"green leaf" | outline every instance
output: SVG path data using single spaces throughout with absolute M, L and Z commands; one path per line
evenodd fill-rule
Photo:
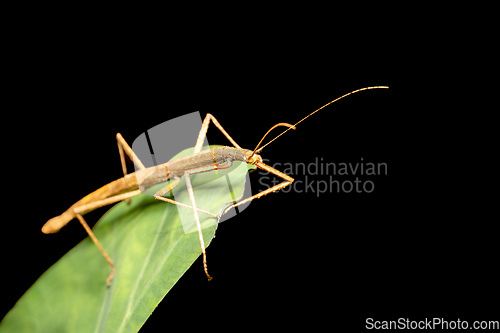
M 107 287 L 105 281 L 109 273 L 109 267 L 92 241 L 87 237 L 45 272 L 20 299 L 0 324 L 0 332 L 137 332 L 163 298 L 201 253 L 198 235 L 195 227 L 190 233 L 185 233 L 186 221 L 194 222 L 192 210 L 156 200 L 150 196 L 143 194 L 133 198 L 129 206 L 124 201 L 111 208 L 92 229 L 115 263 L 116 271 L 111 287 Z M 191 176 L 194 189 L 197 207 L 204 209 L 216 214 L 224 203 L 241 198 L 244 190 L 244 179 L 248 165 L 235 163 L 230 169 Z M 208 215 L 199 213 L 205 244 L 209 244 L 215 233 L 217 221 Z M 175 190 L 175 200 L 190 204 L 184 181 Z M 179 153 L 174 159 L 189 154 L 192 149 Z M 227 191 L 228 178 L 231 179 L 232 192 Z

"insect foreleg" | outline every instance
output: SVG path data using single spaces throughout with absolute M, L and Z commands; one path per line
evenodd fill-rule
M 261 162 L 257 162 L 255 165 L 259 168 L 263 170 L 271 173 L 285 180 L 285 181 L 278 184 L 256 194 L 248 198 L 239 201 L 235 203 L 232 202 L 228 203 L 222 207 L 218 216 L 218 220 L 223 215 L 227 213 L 230 209 L 259 198 L 268 194 L 279 190 L 293 183 L 294 179 L 291 177 Z

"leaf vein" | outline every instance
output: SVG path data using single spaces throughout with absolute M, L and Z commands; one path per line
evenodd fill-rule
M 169 210 L 165 209 L 154 238 L 151 244 L 138 276 L 137 277 L 132 288 L 127 306 L 127 309 L 122 322 L 118 331 L 118 332 L 122 332 L 132 312 L 132 302 L 134 301 L 135 297 L 139 284 L 143 277 L 145 271 L 148 265 L 152 255 L 153 251 L 156 246 L 161 230 L 166 219 L 166 215 Z

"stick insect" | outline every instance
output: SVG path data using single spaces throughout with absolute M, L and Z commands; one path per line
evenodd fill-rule
M 47 221 L 42 228 L 43 233 L 48 234 L 57 232 L 75 218 L 79 221 L 92 240 L 100 251 L 111 268 L 111 272 L 106 280 L 107 285 L 110 286 L 115 270 L 113 261 L 101 245 L 82 215 L 98 208 L 131 198 L 142 193 L 144 189 L 164 181 L 171 180 L 169 184 L 156 192 L 153 198 L 169 203 L 178 205 L 193 210 L 203 258 L 204 271 L 209 281 L 213 278 L 208 273 L 205 247 L 198 212 L 206 214 L 218 219 L 230 210 L 230 209 L 284 188 L 294 182 L 293 178 L 264 163 L 262 158 L 259 154 L 266 146 L 291 129 L 295 129 L 297 125 L 315 113 L 335 102 L 350 95 L 361 91 L 373 89 L 388 89 L 388 86 L 373 86 L 355 90 L 341 96 L 324 105 L 292 125 L 287 123 L 278 123 L 269 129 L 257 145 L 254 150 L 243 149 L 238 145 L 219 123 L 213 115 L 207 114 L 203 122 L 192 154 L 175 160 L 152 167 L 146 168 L 119 132 L 116 136 L 121 163 L 124 176 L 98 189 L 79 200 L 62 214 Z M 190 179 L 191 175 L 222 169 L 229 168 L 233 161 L 241 161 L 268 172 L 282 179 L 282 182 L 245 199 L 224 204 L 218 215 L 196 207 L 193 189 Z M 201 151 L 210 121 L 216 126 L 231 143 L 233 147 L 221 147 Z M 173 200 L 165 196 L 181 182 L 181 177 L 185 178 L 186 185 L 191 204 L 191 206 Z M 264 145 L 261 145 L 266 136 L 274 129 L 280 125 L 288 128 Z M 132 173 L 128 173 L 125 161 L 125 154 L 133 161 L 138 170 Z M 147 178 L 147 182 L 138 183 L 138 177 Z

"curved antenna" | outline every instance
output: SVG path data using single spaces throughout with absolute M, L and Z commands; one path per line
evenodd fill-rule
M 284 126 L 289 128 L 286 130 L 292 129 L 296 129 L 294 125 L 291 125 L 287 123 L 277 123 L 267 131 L 259 142 L 254 150 L 253 151 L 251 156 L 250 154 L 250 157 L 254 155 L 257 149 L 263 141 L 268 134 L 274 129 L 280 126 Z
M 255 149 L 253 153 L 260 153 L 263 149 L 265 147 L 285 133 L 291 129 L 295 129 L 296 124 L 297 125 L 315 113 L 335 102 L 350 95 L 361 91 L 373 89 L 389 89 L 389 87 L 387 86 L 370 86 L 372 87 L 367 87 L 358 89 L 350 92 L 339 97 L 324 105 L 308 115 L 300 120 L 296 123 L 294 125 L 290 125 L 290 127 L 274 138 L 263 146 L 258 149 L 257 149 L 261 143 L 264 138 L 259 143 Z M 276 125 L 271 128 L 266 135 L 273 129 L 278 126 L 276 126 Z M 284 123 L 279 123 L 282 124 Z

